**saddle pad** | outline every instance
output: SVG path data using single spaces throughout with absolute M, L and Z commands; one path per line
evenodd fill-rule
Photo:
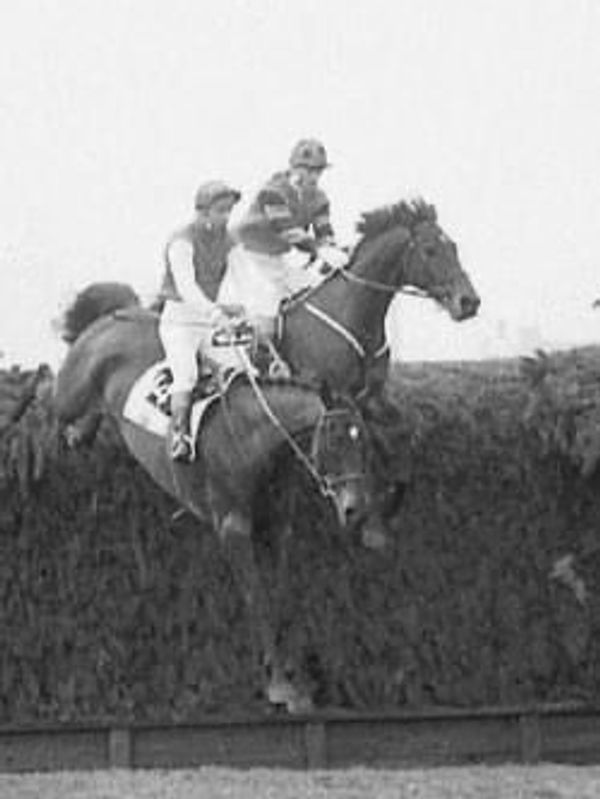
M 169 431 L 170 417 L 170 393 L 172 378 L 167 362 L 163 360 L 154 364 L 145 371 L 133 385 L 128 396 L 123 409 L 123 417 L 133 423 L 158 436 L 165 437 Z M 190 424 L 192 436 L 196 439 L 203 419 L 208 408 L 220 398 L 220 394 L 216 393 L 195 401 L 192 408 Z M 227 386 L 239 373 L 228 380 Z

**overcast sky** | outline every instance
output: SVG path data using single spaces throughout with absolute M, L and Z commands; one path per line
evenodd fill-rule
M 302 135 L 323 138 L 334 166 L 325 177 L 340 241 L 349 240 L 360 212 L 419 194 L 437 207 L 440 223 L 456 243 L 484 303 L 478 320 L 458 325 L 418 299 L 395 300 L 388 329 L 398 358 L 482 357 L 520 352 L 536 346 L 600 340 L 600 314 L 589 307 L 600 291 L 600 2 L 589 0 L 217 0 L 24 0 L 2 3 L 0 14 L 0 345 L 8 362 L 35 364 L 60 357 L 49 324 L 64 299 L 93 280 L 118 278 L 149 295 L 159 283 L 163 242 L 171 230 L 190 218 L 193 193 L 199 181 L 218 176 L 239 184 L 247 196 L 271 172 L 285 166 L 291 145 Z

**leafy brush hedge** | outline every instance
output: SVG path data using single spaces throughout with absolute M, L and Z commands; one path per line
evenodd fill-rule
M 401 424 L 392 432 L 399 472 L 411 474 L 405 503 L 393 526 L 393 545 L 384 555 L 335 538 L 307 499 L 299 508 L 289 590 L 280 607 L 288 644 L 313 677 L 320 702 L 366 709 L 402 706 L 487 704 L 568 699 L 595 700 L 600 687 L 600 582 L 598 576 L 598 495 L 600 350 L 593 348 L 517 361 L 401 366 L 390 379 L 390 391 L 401 412 Z M 127 455 L 110 427 L 104 428 L 92 450 L 70 451 L 60 442 L 51 410 L 51 375 L 43 368 L 35 372 L 6 371 L 0 377 L 0 720 L 120 718 L 186 719 L 199 713 L 247 708 L 256 703 L 259 682 L 244 613 L 228 567 L 212 535 L 176 507 Z

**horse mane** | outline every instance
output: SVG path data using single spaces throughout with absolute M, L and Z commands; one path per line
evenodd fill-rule
M 437 222 L 437 213 L 435 207 L 431 204 L 426 203 L 423 199 L 419 198 L 409 201 L 402 201 L 376 209 L 372 211 L 363 213 L 356 227 L 358 233 L 362 235 L 362 241 L 370 239 L 399 226 L 407 228 L 412 231 L 417 224 L 426 221 L 433 223 Z
M 91 284 L 77 294 L 74 300 L 64 313 L 58 325 L 61 339 L 71 345 L 88 326 L 99 318 L 120 309 L 141 305 L 139 297 L 129 285 L 116 282 L 99 282 Z

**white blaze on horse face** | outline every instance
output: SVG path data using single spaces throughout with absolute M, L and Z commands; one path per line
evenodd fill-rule
M 351 440 L 355 442 L 359 440 L 360 436 L 360 429 L 357 424 L 352 424 L 348 429 L 348 434 Z
M 354 478 L 339 483 L 334 493 L 334 503 L 336 510 L 339 524 L 341 529 L 345 529 L 352 526 L 358 519 L 362 513 L 365 503 L 363 480 Z

